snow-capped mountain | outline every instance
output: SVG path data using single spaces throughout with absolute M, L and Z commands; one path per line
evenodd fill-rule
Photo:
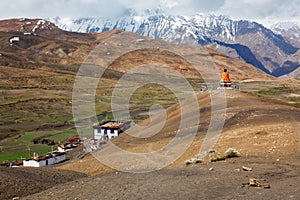
M 166 15 L 161 9 L 151 10 L 150 9 L 138 15 L 134 10 L 129 10 L 121 17 L 113 19 L 99 18 L 66 19 L 57 17 L 50 20 L 64 30 L 89 33 L 94 32 L 102 32 L 116 29 L 134 32 L 138 34 L 179 44 L 196 45 L 207 45 L 232 57 L 242 59 L 264 71 L 275 76 L 279 76 L 294 70 L 299 66 L 299 62 L 294 61 L 290 62 L 288 58 L 295 54 L 300 46 L 296 45 L 282 36 L 278 30 L 276 33 L 260 24 L 244 20 L 233 20 L 228 17 L 220 15 L 207 15 L 199 14 L 191 16 L 178 16 Z
M 281 22 L 274 24 L 271 28 L 274 32 L 281 35 L 288 41 L 295 46 L 299 48 L 300 48 L 300 23 L 294 22 L 284 21 L 286 22 Z
M 185 16 L 174 16 L 166 15 L 160 10 L 150 10 L 150 9 L 138 16 L 134 11 L 128 11 L 123 17 L 114 19 L 94 18 L 87 18 L 73 19 L 56 17 L 50 20 L 61 28 L 68 31 L 83 32 L 89 33 L 94 32 L 102 32 L 114 29 L 117 29 L 134 32 L 139 34 L 157 39 L 161 39 L 173 42 L 185 43 L 188 38 L 192 38 L 202 43 L 210 43 L 209 38 L 213 37 L 216 38 L 226 38 L 229 40 L 234 40 L 237 28 L 237 23 L 224 16 L 208 15 L 210 16 L 199 14 L 191 17 Z

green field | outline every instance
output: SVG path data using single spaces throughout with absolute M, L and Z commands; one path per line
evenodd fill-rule
M 68 138 L 77 134 L 74 124 L 72 113 L 72 84 L 74 80 L 74 75 L 70 74 L 60 74 L 59 72 L 57 76 L 49 85 L 48 76 L 36 76 L 32 77 L 29 73 L 27 79 L 16 79 L 12 88 L 7 86 L 7 82 L 0 80 L 0 115 L 0 162 L 9 160 L 10 161 L 21 158 L 27 158 L 33 155 L 34 152 L 41 154 L 56 148 L 56 146 L 40 145 L 33 144 L 33 140 L 38 138 L 54 140 L 57 143 L 62 142 Z M 149 117 L 143 114 L 153 105 L 158 104 L 166 108 L 177 102 L 176 98 L 170 90 L 162 86 L 154 84 L 146 84 L 135 91 L 132 95 L 130 101 L 130 114 L 129 118 L 133 120 L 137 123 Z M 118 116 L 112 116 L 110 103 L 113 90 L 117 80 L 113 78 L 102 78 L 99 83 L 95 96 L 96 105 L 95 110 L 98 116 L 99 121 L 107 119 L 111 119 L 118 118 Z M 197 89 L 200 79 L 190 79 L 191 84 Z M 28 82 L 29 78 L 33 83 L 30 88 L 24 88 L 24 82 Z M 84 131 L 84 134 L 92 134 L 92 129 L 90 128 Z M 114 76 L 111 71 L 108 76 Z M 47 84 L 48 89 L 45 88 Z

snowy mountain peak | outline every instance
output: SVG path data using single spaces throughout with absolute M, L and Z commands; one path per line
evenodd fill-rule
M 165 15 L 165 14 L 164 10 L 159 7 L 155 9 L 147 9 L 143 12 L 141 13 L 145 15 L 143 16 L 147 16 L 160 15 Z
M 283 22 L 280 22 L 275 24 L 270 28 L 276 33 L 282 35 L 285 39 L 286 40 L 295 46 L 299 48 L 300 48 L 300 23 L 296 22 L 292 22 L 287 21 Z
M 77 19 L 61 18 L 57 17 L 50 20 L 64 30 L 80 32 L 101 32 L 116 29 L 135 32 L 139 34 L 151 37 L 157 39 L 161 39 L 178 43 L 184 43 L 187 38 L 199 38 L 204 41 L 205 39 L 203 35 L 215 36 L 217 37 L 221 36 L 234 41 L 236 31 L 237 21 L 234 21 L 227 17 L 222 15 L 211 15 L 197 14 L 193 16 L 178 16 L 166 15 L 162 9 L 159 8 L 155 9 L 147 9 L 141 14 L 137 14 L 136 10 L 130 9 L 126 10 L 126 14 L 122 17 L 113 19 L 105 18 L 81 18 Z
M 200 13 L 195 15 L 187 16 L 166 15 L 162 9 L 148 9 L 139 14 L 134 9 L 128 9 L 123 16 L 114 18 L 94 18 L 64 19 L 57 17 L 50 20 L 64 30 L 88 33 L 109 31 L 115 29 L 137 33 L 137 34 L 178 44 L 191 45 L 210 45 L 217 50 L 222 52 L 231 57 L 242 59 L 247 62 L 272 75 L 279 76 L 296 68 L 298 62 L 287 60 L 286 59 L 295 53 L 300 47 L 298 43 L 300 31 L 292 31 L 293 35 L 287 35 L 283 36 L 282 28 L 297 27 L 288 23 L 277 25 L 276 33 L 269 29 L 258 23 L 245 20 L 233 20 L 227 16 L 214 14 L 206 15 Z
M 278 30 L 282 30 L 287 31 L 291 29 L 300 29 L 300 23 L 289 21 L 285 21 L 276 23 L 270 27 L 272 28 L 271 29 L 275 31 Z

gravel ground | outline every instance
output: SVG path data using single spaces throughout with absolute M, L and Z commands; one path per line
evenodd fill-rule
M 14 197 L 21 197 L 36 193 L 61 184 L 81 178 L 86 177 L 84 174 L 76 172 L 64 170 L 61 170 L 49 167 L 37 168 L 14 168 L 0 167 L 0 200 L 11 199 Z
M 300 166 L 299 157 L 294 156 L 271 160 L 267 160 L 263 158 L 256 157 L 246 158 L 235 158 L 213 163 L 205 164 L 200 164 L 179 168 L 165 169 L 149 173 L 135 173 L 115 172 L 84 178 L 67 183 L 24 198 L 25 200 L 38 199 L 140 199 L 223 199 L 297 199 L 300 195 L 300 189 L 299 185 L 300 177 Z M 248 185 L 250 177 L 257 179 L 262 183 L 266 183 L 270 184 L 270 188 L 254 187 Z M 243 165 L 252 168 L 252 171 L 246 171 L 242 170 Z

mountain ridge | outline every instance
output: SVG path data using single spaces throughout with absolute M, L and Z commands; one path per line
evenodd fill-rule
M 73 72 L 77 70 L 80 64 L 96 46 L 98 44 L 103 42 L 114 35 L 118 37 L 126 38 L 126 37 L 135 43 L 139 43 L 139 40 L 143 40 L 143 43 L 155 43 L 159 46 L 170 45 L 163 40 L 155 40 L 148 37 L 141 36 L 132 32 L 124 32 L 116 30 L 99 33 L 81 33 L 64 31 L 53 23 L 40 19 L 13 19 L 8 20 L 0 21 L 0 33 L 2 30 L 3 39 L 2 52 L 4 56 L 0 64 L 6 66 L 28 67 L 29 63 L 28 61 L 36 63 L 34 68 L 41 64 L 51 67 L 58 64 L 60 69 L 71 68 L 67 70 L 71 70 Z M 207 52 L 211 55 L 212 58 L 217 57 L 219 58 L 214 60 L 220 69 L 226 67 L 233 71 L 232 76 L 237 81 L 247 79 L 246 74 L 251 74 L 248 78 L 252 79 L 259 78 L 264 78 L 268 79 L 271 77 L 261 73 L 261 71 L 256 69 L 252 66 L 234 59 L 227 57 L 223 54 L 205 47 Z M 179 66 L 181 62 L 174 57 L 169 62 L 173 63 L 176 68 L 184 67 L 186 66 Z M 9 39 L 15 36 L 18 36 L 20 41 L 16 43 L 9 45 Z M 122 45 L 128 46 L 135 45 L 129 43 L 122 38 Z M 249 71 L 244 71 L 243 76 L 239 75 L 241 71 L 240 68 L 246 67 Z M 44 24 L 38 28 L 33 28 L 38 24 Z M 139 59 L 144 60 L 149 58 L 144 57 Z M 7 57 L 9 51 L 10 57 Z M 26 59 L 22 56 L 24 53 Z M 152 54 L 150 51 L 147 52 Z M 12 60 L 11 58 L 16 58 Z
M 88 33 L 99 32 L 103 32 L 115 29 L 134 32 L 140 35 L 151 37 L 151 38 L 163 40 L 177 44 L 190 45 L 207 45 L 218 44 L 219 48 L 215 49 L 231 57 L 241 59 L 248 63 L 257 67 L 274 76 L 280 76 L 288 73 L 299 67 L 300 60 L 296 65 L 286 67 L 286 64 L 290 56 L 296 53 L 300 46 L 298 46 L 288 40 L 279 31 L 275 32 L 271 29 L 269 29 L 258 23 L 244 20 L 233 20 L 228 17 L 221 15 L 208 15 L 198 14 L 191 16 L 178 16 L 166 15 L 160 10 L 151 10 L 142 14 L 138 14 L 131 10 L 127 14 L 122 17 L 112 19 L 104 18 L 89 18 L 67 19 L 56 17 L 57 18 L 48 19 L 59 27 L 65 30 Z M 243 49 L 238 48 L 241 45 L 247 47 L 249 51 L 248 55 L 244 55 Z M 236 52 L 232 55 L 227 52 Z

